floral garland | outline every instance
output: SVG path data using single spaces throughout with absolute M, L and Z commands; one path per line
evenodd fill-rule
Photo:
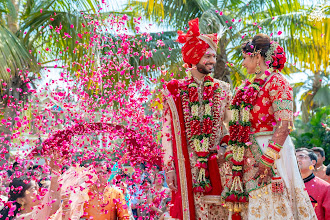
M 194 192 L 207 192 L 211 191 L 212 187 L 208 178 L 207 165 L 209 154 L 209 148 L 213 143 L 215 138 L 214 119 L 220 117 L 219 108 L 214 108 L 214 104 L 220 99 L 221 91 L 218 84 L 215 84 L 213 78 L 207 75 L 204 79 L 204 88 L 202 100 L 202 104 L 204 108 L 203 122 L 199 117 L 199 112 L 200 104 L 198 94 L 198 86 L 192 77 L 187 83 L 188 84 L 181 87 L 181 96 L 182 100 L 185 124 L 186 124 L 186 130 L 188 143 L 194 150 L 198 158 L 196 166 L 199 168 L 198 178 L 194 184 Z
M 248 196 L 244 189 L 244 185 L 242 180 L 243 174 L 244 156 L 245 150 L 250 144 L 251 146 L 250 135 L 251 131 L 250 112 L 253 108 L 255 104 L 259 91 L 266 81 L 267 76 L 268 74 L 263 74 L 261 77 L 252 81 L 254 83 L 247 82 L 236 90 L 236 94 L 233 99 L 230 107 L 232 111 L 233 115 L 232 119 L 229 124 L 229 133 L 230 131 L 229 146 L 225 154 L 226 160 L 230 160 L 233 162 L 232 173 L 232 181 L 231 186 L 225 197 L 225 201 L 229 202 L 238 203 L 243 203 L 248 201 Z

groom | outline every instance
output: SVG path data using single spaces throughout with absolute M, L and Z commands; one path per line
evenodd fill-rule
M 191 75 L 182 80 L 173 79 L 164 86 L 163 94 L 164 102 L 164 119 L 162 133 L 162 145 L 164 152 L 163 158 L 167 179 L 167 183 L 172 192 L 172 198 L 170 212 L 171 218 L 188 220 L 203 219 L 228 219 L 228 213 L 220 204 L 220 195 L 222 191 L 221 179 L 225 177 L 220 175 L 220 170 L 224 168 L 220 160 L 225 150 L 228 139 L 226 134 L 225 121 L 229 123 L 229 108 L 231 97 L 230 87 L 227 83 L 213 78 L 209 75 L 213 70 L 216 62 L 217 34 L 205 35 L 199 33 L 199 19 L 190 20 L 187 34 L 179 31 L 178 41 L 184 44 L 182 51 L 183 59 Z

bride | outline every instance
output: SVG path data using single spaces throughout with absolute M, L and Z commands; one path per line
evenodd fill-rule
M 230 124 L 230 142 L 225 155 L 227 160 L 232 162 L 232 175 L 223 193 L 226 203 L 231 211 L 233 219 L 245 218 L 250 219 L 317 219 L 298 169 L 295 154 L 294 146 L 289 135 L 293 127 L 293 99 L 292 88 L 288 82 L 280 73 L 284 66 L 286 59 L 284 50 L 277 42 L 271 41 L 269 36 L 262 34 L 258 34 L 241 46 L 243 58 L 242 66 L 246 68 L 248 73 L 256 75 L 251 81 L 247 81 L 235 90 L 235 95 L 230 106 L 233 114 Z

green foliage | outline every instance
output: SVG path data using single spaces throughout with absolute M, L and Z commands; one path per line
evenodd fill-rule
M 305 147 L 309 148 L 316 147 L 322 147 L 325 151 L 326 155 L 326 159 L 325 164 L 330 164 L 330 105 L 316 109 L 314 114 L 308 123 L 303 123 L 301 116 L 298 117 L 295 121 L 295 125 L 296 129 L 291 133 L 291 137 L 292 137 L 296 148 Z
M 150 21 L 169 28 L 172 30 L 186 30 L 189 20 L 199 17 L 201 33 L 219 33 L 220 39 L 217 60 L 214 77 L 225 81 L 229 80 L 233 88 L 239 86 L 244 79 L 252 77 L 241 67 L 242 59 L 240 45 L 245 41 L 258 33 L 265 33 L 271 35 L 272 40 L 279 42 L 284 48 L 287 55 L 288 61 L 282 73 L 288 75 L 295 72 L 311 72 L 314 83 L 302 97 L 295 97 L 302 102 L 303 120 L 304 122 L 308 121 L 314 109 L 329 103 L 329 90 L 326 85 L 322 89 L 320 82 L 318 84 L 320 71 L 326 76 L 330 74 L 326 68 L 329 64 L 329 47 L 327 46 L 330 39 L 329 28 L 330 21 L 329 16 L 330 6 L 325 6 L 324 12 L 326 16 L 322 21 L 311 21 L 309 15 L 314 11 L 317 4 L 325 2 L 316 0 L 311 5 L 311 1 L 297 0 L 183 0 L 169 0 L 165 1 L 157 0 L 129 0 L 126 9 L 133 12 L 134 16 L 138 17 L 141 16 Z M 171 65 L 171 72 L 176 72 L 178 68 L 174 65 Z M 164 56 L 156 59 L 167 59 Z M 299 88 L 296 89 L 298 93 Z

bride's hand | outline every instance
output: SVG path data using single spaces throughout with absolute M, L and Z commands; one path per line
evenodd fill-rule
M 258 170 L 254 177 L 254 179 L 258 179 L 256 178 L 260 177 L 258 180 L 258 185 L 260 185 L 265 182 L 267 182 L 268 179 L 271 178 L 272 174 L 271 169 L 272 168 L 264 165 L 265 164 L 259 163 L 254 166 L 258 167 Z

